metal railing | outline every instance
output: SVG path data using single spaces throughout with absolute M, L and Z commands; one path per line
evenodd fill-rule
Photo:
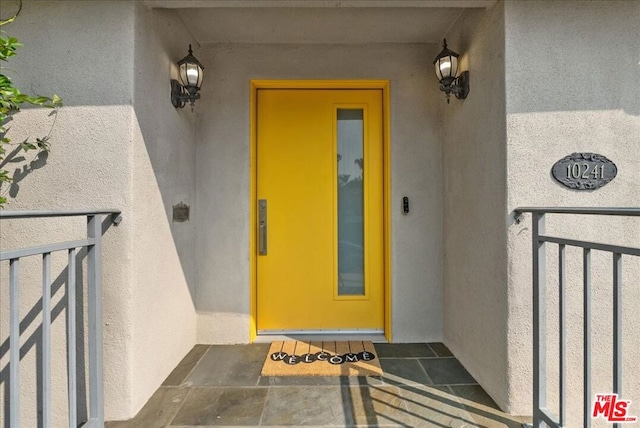
M 87 294 L 89 366 L 89 400 L 87 412 L 87 420 L 82 426 L 87 428 L 104 427 L 103 396 L 102 302 L 102 228 L 103 216 L 110 216 L 113 223 L 117 225 L 121 219 L 119 209 L 101 210 L 49 211 L 0 211 L 0 220 L 54 217 L 87 217 L 87 238 L 82 240 L 58 243 L 0 252 L 0 261 L 9 261 L 9 390 L 8 427 L 13 428 L 20 428 L 20 318 L 19 313 L 20 293 L 19 274 L 21 258 L 42 255 L 42 335 L 41 344 L 42 350 L 41 367 L 42 385 L 38 391 L 41 410 L 41 425 L 45 427 L 51 426 L 51 287 L 51 253 L 59 251 L 68 251 L 67 308 L 67 317 L 68 413 L 69 427 L 76 428 L 78 424 L 78 410 L 76 344 L 76 278 L 76 251 L 86 248 L 87 268 Z
M 640 208 L 542 208 L 522 207 L 514 210 L 516 222 L 520 222 L 523 213 L 532 213 L 533 276 L 533 418 L 533 426 L 537 428 L 544 424 L 555 428 L 566 427 L 566 329 L 567 325 L 566 312 L 566 263 L 565 246 L 582 248 L 583 270 L 583 407 L 584 427 L 589 428 L 591 424 L 591 402 L 592 398 L 591 377 L 592 340 L 591 335 L 591 298 L 592 294 L 591 273 L 591 251 L 596 250 L 611 253 L 613 268 L 612 286 L 613 290 L 613 362 L 613 394 L 622 394 L 622 255 L 640 256 L 640 248 L 611 245 L 594 242 L 563 238 L 545 235 L 545 214 L 566 214 L 639 217 Z M 558 382 L 559 414 L 555 415 L 547 406 L 547 352 L 545 339 L 542 335 L 546 331 L 546 243 L 558 244 L 558 317 L 559 377 Z

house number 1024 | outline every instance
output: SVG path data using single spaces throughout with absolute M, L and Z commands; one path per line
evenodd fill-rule
M 593 165 L 593 169 L 590 170 L 590 165 L 587 163 L 568 163 L 567 166 L 567 177 L 575 179 L 591 179 L 589 178 L 598 179 L 604 177 L 604 164 L 597 164 Z

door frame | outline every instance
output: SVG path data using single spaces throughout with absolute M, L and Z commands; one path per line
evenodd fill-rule
M 383 117 L 383 220 L 384 230 L 383 234 L 384 246 L 384 335 L 388 342 L 392 342 L 391 303 L 391 173 L 390 126 L 390 101 L 389 88 L 390 84 L 388 80 L 250 80 L 250 235 L 250 343 L 257 338 L 257 236 L 258 232 L 257 223 L 257 99 L 257 90 L 264 89 L 377 89 L 382 91 Z

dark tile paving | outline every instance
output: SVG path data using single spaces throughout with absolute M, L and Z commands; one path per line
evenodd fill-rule
M 407 413 L 402 421 L 412 427 L 468 427 L 475 426 L 473 419 L 458 400 L 454 397 L 446 386 L 427 386 L 418 385 L 414 386 L 406 386 L 400 388 L 400 394 L 407 408 Z
M 275 427 L 309 426 L 324 427 L 332 426 L 423 427 L 520 427 L 525 419 L 504 414 L 444 345 L 433 344 L 377 344 L 376 349 L 385 374 L 381 377 L 263 377 L 259 374 L 270 345 L 265 344 L 222 346 L 196 346 L 180 363 L 134 419 L 123 422 L 107 422 L 107 428 L 168 427 L 270 426 Z
M 210 346 L 193 370 L 187 377 L 183 383 L 184 386 L 256 386 L 260 376 L 260 372 L 270 345 L 266 344 L 254 344 L 250 345 L 237 345 L 233 346 L 215 345 Z
M 435 357 L 436 355 L 430 346 L 425 343 L 411 343 L 409 344 L 376 344 L 375 347 L 379 358 L 390 358 Z
M 426 373 L 433 383 L 438 385 L 461 384 L 473 384 L 477 383 L 475 380 L 459 362 L 454 358 L 436 358 L 434 359 L 420 359 L 419 362 L 426 372 Z
M 465 410 L 467 410 L 473 419 L 474 423 L 480 426 L 502 426 L 512 428 L 521 428 L 523 423 L 531 423 L 531 418 L 508 416 L 499 411 L 497 405 L 494 401 L 484 390 L 480 385 L 448 385 L 449 388 L 462 404 Z
M 364 384 L 369 385 L 384 385 L 383 377 L 377 376 L 346 377 L 326 376 L 261 376 L 258 382 L 258 386 L 347 386 L 351 385 L 356 386 Z
M 345 392 L 349 399 L 351 418 L 351 423 L 359 425 L 370 426 L 384 425 L 388 424 L 392 425 L 400 423 L 406 420 L 407 412 L 406 404 L 400 393 L 399 387 L 385 385 L 373 388 L 366 387 L 354 388 L 350 388 Z
M 263 388 L 231 388 L 194 388 L 173 420 L 172 425 L 200 425 L 227 426 L 231 425 L 240 426 L 254 426 L 260 423 L 268 390 Z
M 383 371 L 383 378 L 393 381 L 410 384 L 415 383 L 430 385 L 433 383 L 425 371 L 423 367 L 417 359 L 410 359 L 391 358 L 387 359 L 380 359 L 380 364 Z
M 429 343 L 429 345 L 438 357 L 453 357 L 453 353 L 442 343 Z
M 198 362 L 208 349 L 209 345 L 196 345 L 183 359 L 162 384 L 164 386 L 179 386 L 191 372 Z
M 325 386 L 312 388 L 288 387 L 270 388 L 267 396 L 262 423 L 268 426 L 307 426 L 330 425 L 337 426 L 353 424 L 348 419 L 350 414 L 349 407 L 343 405 L 343 388 L 334 386 Z
M 186 398 L 190 391 L 185 388 L 160 387 L 149 400 L 140 412 L 132 419 L 128 421 L 106 422 L 106 428 L 133 428 L 145 426 L 153 420 L 153 426 L 160 427 L 168 426 L 180 408 L 184 403 Z

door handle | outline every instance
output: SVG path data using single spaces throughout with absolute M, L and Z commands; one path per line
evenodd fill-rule
M 259 250 L 259 255 L 267 255 L 267 199 L 260 199 L 258 202 L 258 207 L 259 213 L 258 217 L 259 225 L 259 232 L 258 236 L 259 244 L 258 242 Z

